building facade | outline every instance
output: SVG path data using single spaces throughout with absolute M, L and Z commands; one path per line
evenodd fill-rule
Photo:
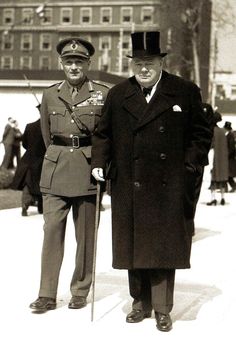
M 169 71 L 183 76 L 187 78 L 194 78 L 191 74 L 192 68 L 191 63 L 186 69 L 186 62 L 191 60 L 191 42 L 188 38 L 191 32 L 184 30 L 186 26 L 182 20 L 182 15 L 186 8 L 188 1 L 178 0 L 132 0 L 128 2 L 124 0 L 97 0 L 83 1 L 53 0 L 44 2 L 29 0 L 1 0 L 0 7 L 0 73 L 5 77 L 7 71 L 24 71 L 28 72 L 36 71 L 51 76 L 57 77 L 57 73 L 61 69 L 59 60 L 55 48 L 59 40 L 69 36 L 81 36 L 91 40 L 96 50 L 91 66 L 91 70 L 105 72 L 126 77 L 130 76 L 129 59 L 125 56 L 131 52 L 130 33 L 134 31 L 151 30 L 161 30 L 161 49 L 169 53 L 166 59 L 166 64 Z M 210 25 L 204 27 L 204 50 L 201 45 L 200 59 L 204 60 L 204 78 L 201 83 L 204 95 L 207 95 L 209 51 L 210 44 L 208 40 Z M 210 23 L 210 13 L 202 11 L 201 16 L 208 16 L 206 23 Z M 203 4 L 210 4 L 212 1 L 205 0 Z M 201 35 L 199 35 L 199 43 L 201 40 Z

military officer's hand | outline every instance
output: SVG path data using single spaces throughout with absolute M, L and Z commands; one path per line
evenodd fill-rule
M 103 169 L 101 168 L 95 168 L 92 170 L 92 174 L 94 178 L 98 181 L 105 181 L 104 175 L 103 173 Z

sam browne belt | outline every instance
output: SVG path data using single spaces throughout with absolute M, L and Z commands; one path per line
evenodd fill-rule
M 71 137 L 66 137 L 62 136 L 54 135 L 52 139 L 52 144 L 54 145 L 69 146 L 74 148 L 78 148 L 87 146 L 91 145 L 91 136 L 89 136 L 79 137 L 78 135 L 74 135 Z

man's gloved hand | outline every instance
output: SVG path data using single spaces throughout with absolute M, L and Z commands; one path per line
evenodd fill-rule
M 95 168 L 92 170 L 92 174 L 94 178 L 98 181 L 105 181 L 104 175 L 103 173 L 103 169 L 101 168 Z

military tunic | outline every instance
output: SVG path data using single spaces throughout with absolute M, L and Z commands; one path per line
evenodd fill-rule
M 90 165 L 91 161 L 91 145 L 79 147 L 55 145 L 53 143 L 53 136 L 71 138 L 73 138 L 75 146 L 82 137 L 88 137 L 88 133 L 92 134 L 101 116 L 101 110 L 108 91 L 108 87 L 102 84 L 94 82 L 90 80 L 86 80 L 75 99 L 72 100 L 70 87 L 67 80 L 49 87 L 43 95 L 42 103 L 40 108 L 42 133 L 47 149 L 44 160 L 40 184 L 42 193 L 49 193 L 55 195 L 72 197 L 96 194 L 96 183 L 92 181 Z
M 77 245 L 75 261 L 75 267 L 70 286 L 72 296 L 80 296 L 87 297 L 92 280 L 95 217 L 96 191 L 96 182 L 92 183 L 92 179 L 90 166 L 91 160 L 91 136 L 100 118 L 102 107 L 108 91 L 108 87 L 86 79 L 76 97 L 72 99 L 72 88 L 66 80 L 45 90 L 40 110 L 42 134 L 47 148 L 43 164 L 40 183 L 40 187 L 43 194 L 44 220 L 44 239 L 42 251 L 41 278 L 40 284 L 39 297 L 47 297 L 56 298 L 59 275 L 64 253 L 64 243 L 67 217 L 71 207 Z

